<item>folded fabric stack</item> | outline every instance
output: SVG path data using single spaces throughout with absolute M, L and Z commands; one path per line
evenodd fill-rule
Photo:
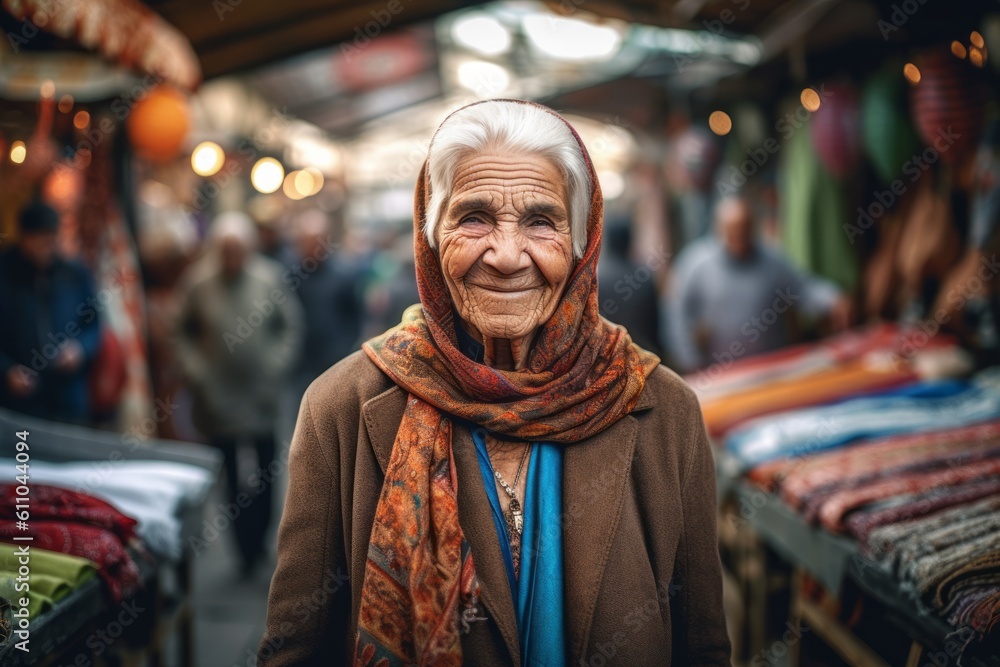
M 835 404 L 785 412 L 753 420 L 729 434 L 724 443 L 725 449 L 740 463 L 747 468 L 781 457 L 801 456 L 835 448 L 860 439 L 970 425 L 1000 418 L 1000 393 L 991 387 L 954 381 L 917 382 L 898 389 L 862 397 L 844 400 Z
M 755 484 L 776 492 L 792 507 L 830 532 L 848 534 L 857 539 L 864 554 L 898 579 L 902 585 L 956 626 L 970 627 L 989 641 L 1000 639 L 991 635 L 1000 623 L 1000 391 L 995 370 L 982 372 L 970 381 L 918 382 L 888 391 L 847 399 L 834 404 L 789 411 L 753 420 L 730 433 L 723 445 Z
M 14 542 L 13 537 L 32 535 L 32 584 L 29 613 L 40 614 L 83 582 L 79 578 L 41 579 L 36 590 L 36 573 L 45 574 L 36 567 L 43 559 L 78 557 L 57 563 L 65 572 L 73 572 L 73 564 L 86 563 L 84 577 L 97 574 L 105 584 L 110 597 L 117 602 L 133 594 L 140 584 L 139 570 L 131 555 L 152 553 L 164 559 L 175 560 L 182 556 L 182 542 L 180 517 L 192 500 L 204 497 L 213 480 L 208 470 L 195 466 L 170 462 L 117 460 L 61 463 L 32 460 L 29 490 L 30 518 L 28 531 L 18 529 L 15 513 L 15 489 L 16 461 L 0 458 L 0 549 L 9 549 L 4 543 Z M 2 557 L 4 551 L 0 551 L 0 597 L 10 598 L 15 591 L 7 590 Z
M 861 331 L 849 332 L 814 345 L 804 345 L 773 353 L 730 362 L 726 367 L 721 362 L 685 378 L 698 394 L 708 431 L 714 437 L 721 436 L 751 419 L 788 410 L 823 404 L 861 393 L 880 391 L 917 381 L 918 375 L 906 352 L 918 349 L 925 355 L 937 351 L 954 349 L 954 340 L 943 335 L 916 340 L 919 333 L 884 323 Z
M 31 483 L 28 497 L 31 517 L 26 530 L 19 528 L 15 516 L 15 505 L 18 501 L 15 484 L 0 484 L 0 541 L 21 545 L 30 544 L 33 553 L 44 550 L 77 556 L 95 564 L 113 600 L 119 602 L 136 591 L 140 583 L 139 569 L 125 548 L 129 544 L 141 549 L 140 543 L 134 542 L 136 521 L 124 515 L 105 501 L 66 489 L 43 484 Z M 31 536 L 32 542 L 18 542 L 13 538 Z
M 87 559 L 32 547 L 30 565 L 30 586 L 29 591 L 17 590 L 17 580 L 20 564 L 15 546 L 0 543 L 0 598 L 18 601 L 27 594 L 29 602 L 28 607 L 29 619 L 36 617 L 50 608 L 92 578 L 96 570 L 96 565 Z
M 193 498 L 202 498 L 214 481 L 210 471 L 201 467 L 180 463 L 156 461 L 124 461 L 120 460 L 57 463 L 35 460 L 31 464 L 31 482 L 50 484 L 74 490 L 105 501 L 121 512 L 137 520 L 136 533 L 153 553 L 164 559 L 179 560 L 183 549 L 180 518 Z M 16 469 L 13 459 L 0 459 L 0 482 L 12 481 Z
M 957 494 L 967 488 L 976 489 L 982 497 L 996 490 L 999 477 L 993 471 L 1000 462 L 1000 418 L 982 424 L 875 439 L 850 447 L 799 458 L 783 458 L 758 466 L 748 474 L 749 479 L 763 486 L 780 488 L 781 497 L 812 520 L 817 518 L 832 532 L 850 532 L 863 541 L 868 531 L 885 521 L 874 522 L 870 517 L 877 512 L 882 519 L 893 517 L 897 521 L 914 516 L 912 507 L 908 516 L 906 508 L 921 502 L 931 511 L 946 507 L 950 497 L 956 504 L 970 501 L 969 492 Z M 863 506 L 873 507 L 865 514 L 856 514 L 843 521 L 847 513 Z M 932 497 L 938 502 L 927 504 Z
M 827 531 L 853 536 L 866 556 L 897 578 L 902 587 L 957 627 L 972 628 L 983 642 L 1000 642 L 1000 466 L 1000 371 L 993 369 L 979 373 L 971 381 L 927 380 L 921 360 L 961 355 L 947 336 L 926 336 L 914 330 L 883 325 L 771 354 L 719 364 L 687 378 L 699 396 L 707 427 L 723 448 L 722 471 L 746 475 L 753 483 L 776 493 L 794 509 Z
M 887 525 L 871 530 L 865 547 L 873 559 L 895 572 L 901 581 L 925 599 L 929 599 L 953 625 L 970 627 L 981 635 L 990 635 L 1000 622 L 1000 493 L 983 499 L 901 523 Z

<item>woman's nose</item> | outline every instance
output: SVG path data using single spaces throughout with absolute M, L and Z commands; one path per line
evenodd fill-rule
M 530 266 L 531 259 L 526 251 L 525 239 L 518 229 L 505 229 L 498 227 L 491 235 L 490 245 L 483 257 L 484 263 L 502 274 L 511 274 Z

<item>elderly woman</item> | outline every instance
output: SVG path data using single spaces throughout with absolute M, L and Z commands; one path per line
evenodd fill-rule
M 266 632 L 257 654 L 262 665 L 580 665 L 729 665 L 715 529 L 714 466 L 694 393 L 653 355 L 634 345 L 624 329 L 599 318 L 596 272 L 604 206 L 593 166 L 578 136 L 564 119 L 544 107 L 520 101 L 486 101 L 468 106 L 448 116 L 433 138 L 415 195 L 415 255 L 421 304 L 406 311 L 402 323 L 330 369 L 311 386 L 303 400 L 290 456 L 290 487 L 279 535 L 279 558 L 270 593 Z

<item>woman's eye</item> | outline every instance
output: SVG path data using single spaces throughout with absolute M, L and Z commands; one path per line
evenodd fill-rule
M 465 217 L 460 220 L 460 224 L 476 224 L 485 222 L 481 216 L 477 215 L 470 215 Z
M 541 226 L 551 227 L 553 226 L 552 222 L 547 219 L 543 218 L 536 218 L 530 222 L 530 226 L 536 226 L 534 227 Z

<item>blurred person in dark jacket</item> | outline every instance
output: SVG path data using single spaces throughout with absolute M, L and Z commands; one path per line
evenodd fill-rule
M 83 266 L 60 257 L 57 252 L 58 213 L 48 205 L 38 202 L 27 206 L 19 216 L 17 243 L 0 255 L 0 369 L 4 381 L 0 385 L 0 406 L 20 412 L 57 421 L 81 423 L 87 421 L 89 413 L 87 370 L 99 347 L 100 334 L 97 303 L 91 275 Z
M 228 481 L 237 542 L 243 561 L 243 575 L 250 576 L 263 555 L 265 537 L 271 514 L 274 474 L 268 469 L 275 457 L 275 434 L 283 388 L 296 360 L 301 345 L 302 313 L 297 298 L 282 287 L 283 267 L 258 253 L 256 231 L 248 215 L 230 211 L 217 217 L 210 231 L 210 249 L 207 255 L 187 271 L 180 287 L 180 313 L 175 334 L 178 364 L 194 398 L 194 421 L 198 429 L 223 451 Z M 248 473 L 239 470 L 240 448 L 250 445 L 254 451 L 256 468 Z
M 294 375 L 293 385 L 296 395 L 296 405 L 309 384 L 324 371 L 354 350 L 360 339 L 363 311 L 359 269 L 351 259 L 339 251 L 332 239 L 329 222 L 325 213 L 318 209 L 310 209 L 301 214 L 296 223 L 298 256 L 283 277 L 284 284 L 297 293 L 303 306 L 305 332 L 302 353 Z
M 385 241 L 385 247 L 375 253 L 370 264 L 368 286 L 365 297 L 363 336 L 367 338 L 394 326 L 408 307 L 420 301 L 417 287 L 412 234 L 406 233 Z
M 296 253 L 292 243 L 287 237 L 285 220 L 279 198 L 273 195 L 263 195 L 254 199 L 248 207 L 248 214 L 256 227 L 257 237 L 257 250 L 260 254 L 277 262 L 287 269 L 293 266 L 296 258 Z
M 631 243 L 631 229 L 626 221 L 609 222 L 604 234 L 598 273 L 600 313 L 603 317 L 626 328 L 636 344 L 661 356 L 659 332 L 659 299 L 655 284 L 655 270 L 666 262 L 666 257 L 652 259 L 658 266 L 645 266 L 637 264 L 629 259 Z

